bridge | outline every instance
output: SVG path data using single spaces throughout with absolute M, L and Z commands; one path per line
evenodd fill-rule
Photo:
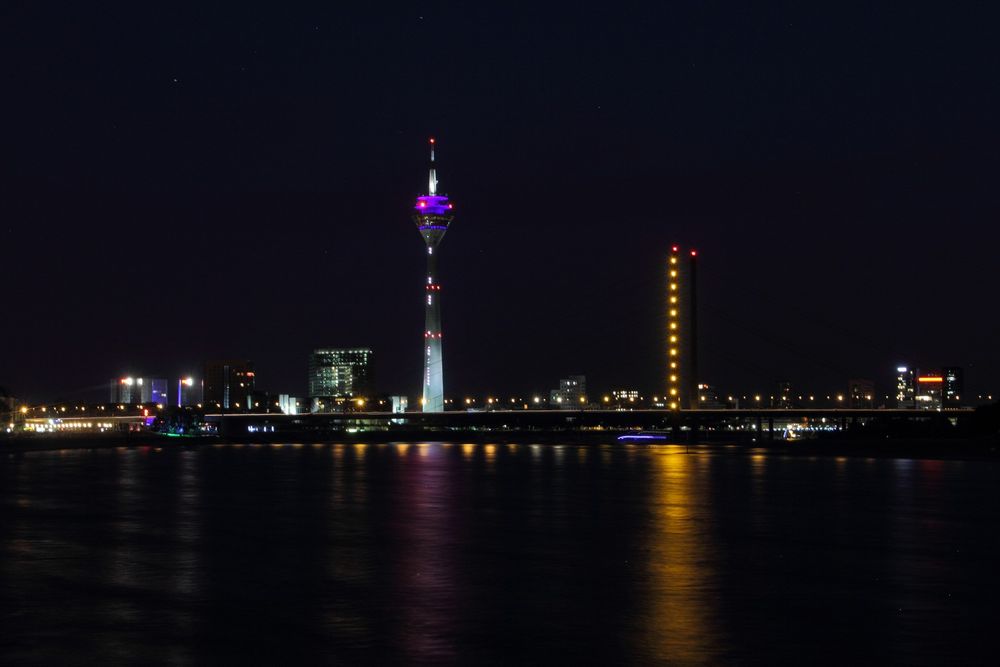
M 403 439 L 465 437 L 478 433 L 484 436 L 489 433 L 532 437 L 548 434 L 586 433 L 609 435 L 643 431 L 661 433 L 673 438 L 695 441 L 713 432 L 762 439 L 802 436 L 823 432 L 837 433 L 875 425 L 894 432 L 921 435 L 958 430 L 969 424 L 974 413 L 972 408 L 945 409 L 940 411 L 908 409 L 791 408 L 748 408 L 744 409 L 705 409 L 676 411 L 661 409 L 616 410 L 602 409 L 566 410 L 546 409 L 470 411 L 450 411 L 434 413 L 365 411 L 290 415 L 274 412 L 248 413 L 210 413 L 203 416 L 209 429 L 227 438 L 278 438 L 318 440 L 362 433 Z M 140 412 L 136 414 L 75 416 L 59 413 L 44 417 L 30 416 L 21 421 L 29 431 L 52 433 L 145 432 L 155 421 L 154 417 Z
M 619 410 L 513 410 L 424 412 L 355 412 L 290 415 L 271 413 L 218 413 L 205 415 L 206 422 L 215 426 L 219 433 L 230 437 L 255 433 L 271 433 L 297 436 L 378 431 L 398 432 L 402 435 L 418 432 L 436 433 L 486 431 L 499 432 L 636 431 L 658 431 L 678 436 L 685 431 L 695 438 L 702 432 L 715 431 L 748 432 L 772 439 L 788 430 L 811 431 L 844 431 L 874 422 L 912 429 L 933 430 L 965 426 L 975 411 L 971 409 L 960 408 L 937 411 L 909 409 L 768 408 L 750 409 L 704 409 L 676 411 L 661 409 Z

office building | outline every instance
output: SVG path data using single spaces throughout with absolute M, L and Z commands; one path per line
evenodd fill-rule
M 915 408 L 931 410 L 939 410 L 943 405 L 943 395 L 945 383 L 945 376 L 939 371 L 920 371 L 916 374 L 915 383 Z
M 252 407 L 255 382 L 255 374 L 253 362 L 249 360 L 232 359 L 234 360 L 219 360 L 206 362 L 204 370 L 204 403 L 208 409 L 218 409 L 244 411 Z
M 896 407 L 903 409 L 911 409 L 915 407 L 915 375 L 914 371 L 906 366 L 898 366 L 896 378 Z
M 167 378 L 152 378 L 148 380 L 149 386 L 149 400 L 144 402 L 149 402 L 165 406 L 169 404 L 169 384 Z
M 683 408 L 692 409 L 698 407 L 697 328 L 697 250 L 682 252 L 680 247 L 675 245 L 671 249 L 668 259 L 667 274 L 667 347 L 667 375 L 666 379 L 667 405 L 670 409 L 677 410 Z
M 178 378 L 176 402 L 177 406 L 196 406 L 203 404 L 203 381 L 190 376 Z
M 109 402 L 123 404 L 141 403 L 141 388 L 142 378 L 130 377 L 112 378 L 109 383 Z
M 964 370 L 960 367 L 945 367 L 942 372 L 944 377 L 943 402 L 946 407 L 959 407 L 962 403 L 962 396 L 964 393 Z
M 109 386 L 110 390 L 109 397 L 110 402 L 122 404 L 138 404 L 153 403 L 167 405 L 168 398 L 167 393 L 168 381 L 163 378 L 148 378 L 128 376 L 110 380 Z
M 722 409 L 728 407 L 720 400 L 717 388 L 708 384 L 700 383 L 697 388 L 698 390 L 698 404 L 700 409 Z
M 424 360 L 422 408 L 423 412 L 440 412 L 444 410 L 442 334 L 440 307 L 441 287 L 437 279 L 437 260 L 438 248 L 453 218 L 452 211 L 453 207 L 447 196 L 439 195 L 435 161 L 435 142 L 433 137 L 430 141 L 430 161 L 428 193 L 417 197 L 413 218 L 425 243 L 427 252 L 427 270 L 424 285 L 425 297 L 425 317 L 423 353 Z
M 604 401 L 617 409 L 621 410 L 634 409 L 641 406 L 641 395 L 638 389 L 626 389 L 621 388 L 612 390 L 609 399 Z
M 294 415 L 301 414 L 307 411 L 307 409 L 302 400 L 287 394 L 279 394 L 277 402 L 277 406 L 283 414 L 290 415 Z
M 550 391 L 550 396 L 549 401 L 550 407 L 562 409 L 579 409 L 587 404 L 586 394 L 586 378 L 582 375 L 574 375 L 559 381 L 559 388 Z
M 309 376 L 309 396 L 314 397 L 370 397 L 373 393 L 373 351 L 369 348 L 329 349 L 315 349 L 310 356 L 308 372 Z

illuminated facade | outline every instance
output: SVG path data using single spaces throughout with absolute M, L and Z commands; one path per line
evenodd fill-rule
M 964 373 L 962 367 L 945 367 L 943 371 L 944 378 L 943 401 L 946 406 L 955 407 L 961 405 L 961 397 L 964 392 Z
M 611 391 L 610 400 L 606 397 L 605 404 L 613 404 L 614 408 L 619 410 L 634 409 L 641 406 L 642 398 L 639 389 L 615 389 Z
M 166 405 L 168 401 L 167 391 L 169 382 L 163 378 L 146 378 L 129 376 L 110 380 L 110 399 L 111 403 L 128 404 L 137 404 L 154 403 Z
M 110 388 L 109 401 L 112 403 L 129 404 L 141 402 L 141 393 L 144 382 L 143 378 L 125 377 L 110 380 L 109 386 Z
M 963 369 L 959 367 L 947 367 L 941 370 L 911 369 L 901 365 L 897 369 L 897 407 L 911 409 L 915 408 L 937 410 L 943 407 L 956 407 L 961 405 L 961 396 L 963 392 Z
M 898 366 L 896 378 L 896 400 L 897 408 L 911 408 L 915 407 L 915 394 L 914 371 L 906 366 Z
M 142 402 L 151 402 L 160 405 L 166 405 L 169 403 L 168 382 L 167 378 L 154 378 L 149 380 L 149 399 Z
M 667 271 L 667 361 L 666 406 L 673 410 L 698 408 L 697 329 L 696 295 L 697 275 L 697 251 L 682 251 L 679 246 L 673 246 L 669 255 Z
M 339 396 L 356 397 L 370 397 L 373 391 L 373 351 L 368 348 L 350 348 L 348 349 L 317 349 L 310 355 L 309 368 L 309 396 L 314 397 L 335 397 Z
M 425 243 L 427 251 L 427 272 L 424 286 L 425 296 L 425 317 L 423 354 L 424 358 L 422 408 L 423 412 L 440 412 L 444 410 L 442 335 L 440 307 L 440 285 L 437 280 L 437 262 L 438 248 L 453 218 L 452 211 L 453 207 L 447 196 L 438 194 L 434 151 L 435 143 L 433 137 L 430 141 L 430 161 L 428 194 L 417 197 L 413 218 Z
M 915 407 L 921 409 L 938 410 L 942 407 L 943 401 L 943 392 L 945 384 L 945 378 L 943 374 L 937 371 L 929 372 L 918 372 L 916 376 Z
M 195 379 L 194 377 L 188 376 L 178 378 L 177 395 L 177 406 L 186 406 L 201 405 L 203 402 L 203 381 Z

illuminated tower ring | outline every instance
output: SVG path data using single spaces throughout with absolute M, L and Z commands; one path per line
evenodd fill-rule
M 437 194 L 437 181 L 434 150 L 435 140 L 430 138 L 430 162 L 428 194 L 417 197 L 413 218 L 425 242 L 427 250 L 427 271 L 425 285 L 424 371 L 422 381 L 423 387 L 422 410 L 426 412 L 440 412 L 444 410 L 442 335 L 440 309 L 440 285 L 436 280 L 437 249 L 453 218 L 452 211 L 453 206 L 446 196 Z

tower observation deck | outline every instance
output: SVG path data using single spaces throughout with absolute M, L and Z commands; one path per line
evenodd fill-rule
M 427 253 L 427 268 L 425 286 L 424 369 L 422 381 L 423 389 L 422 408 L 423 412 L 442 412 L 444 408 L 442 334 L 440 308 L 440 285 L 437 280 L 437 265 L 438 247 L 453 218 L 452 211 L 453 206 L 447 196 L 438 194 L 435 160 L 435 140 L 430 138 L 430 161 L 428 193 L 417 197 L 413 218 L 426 245 Z

